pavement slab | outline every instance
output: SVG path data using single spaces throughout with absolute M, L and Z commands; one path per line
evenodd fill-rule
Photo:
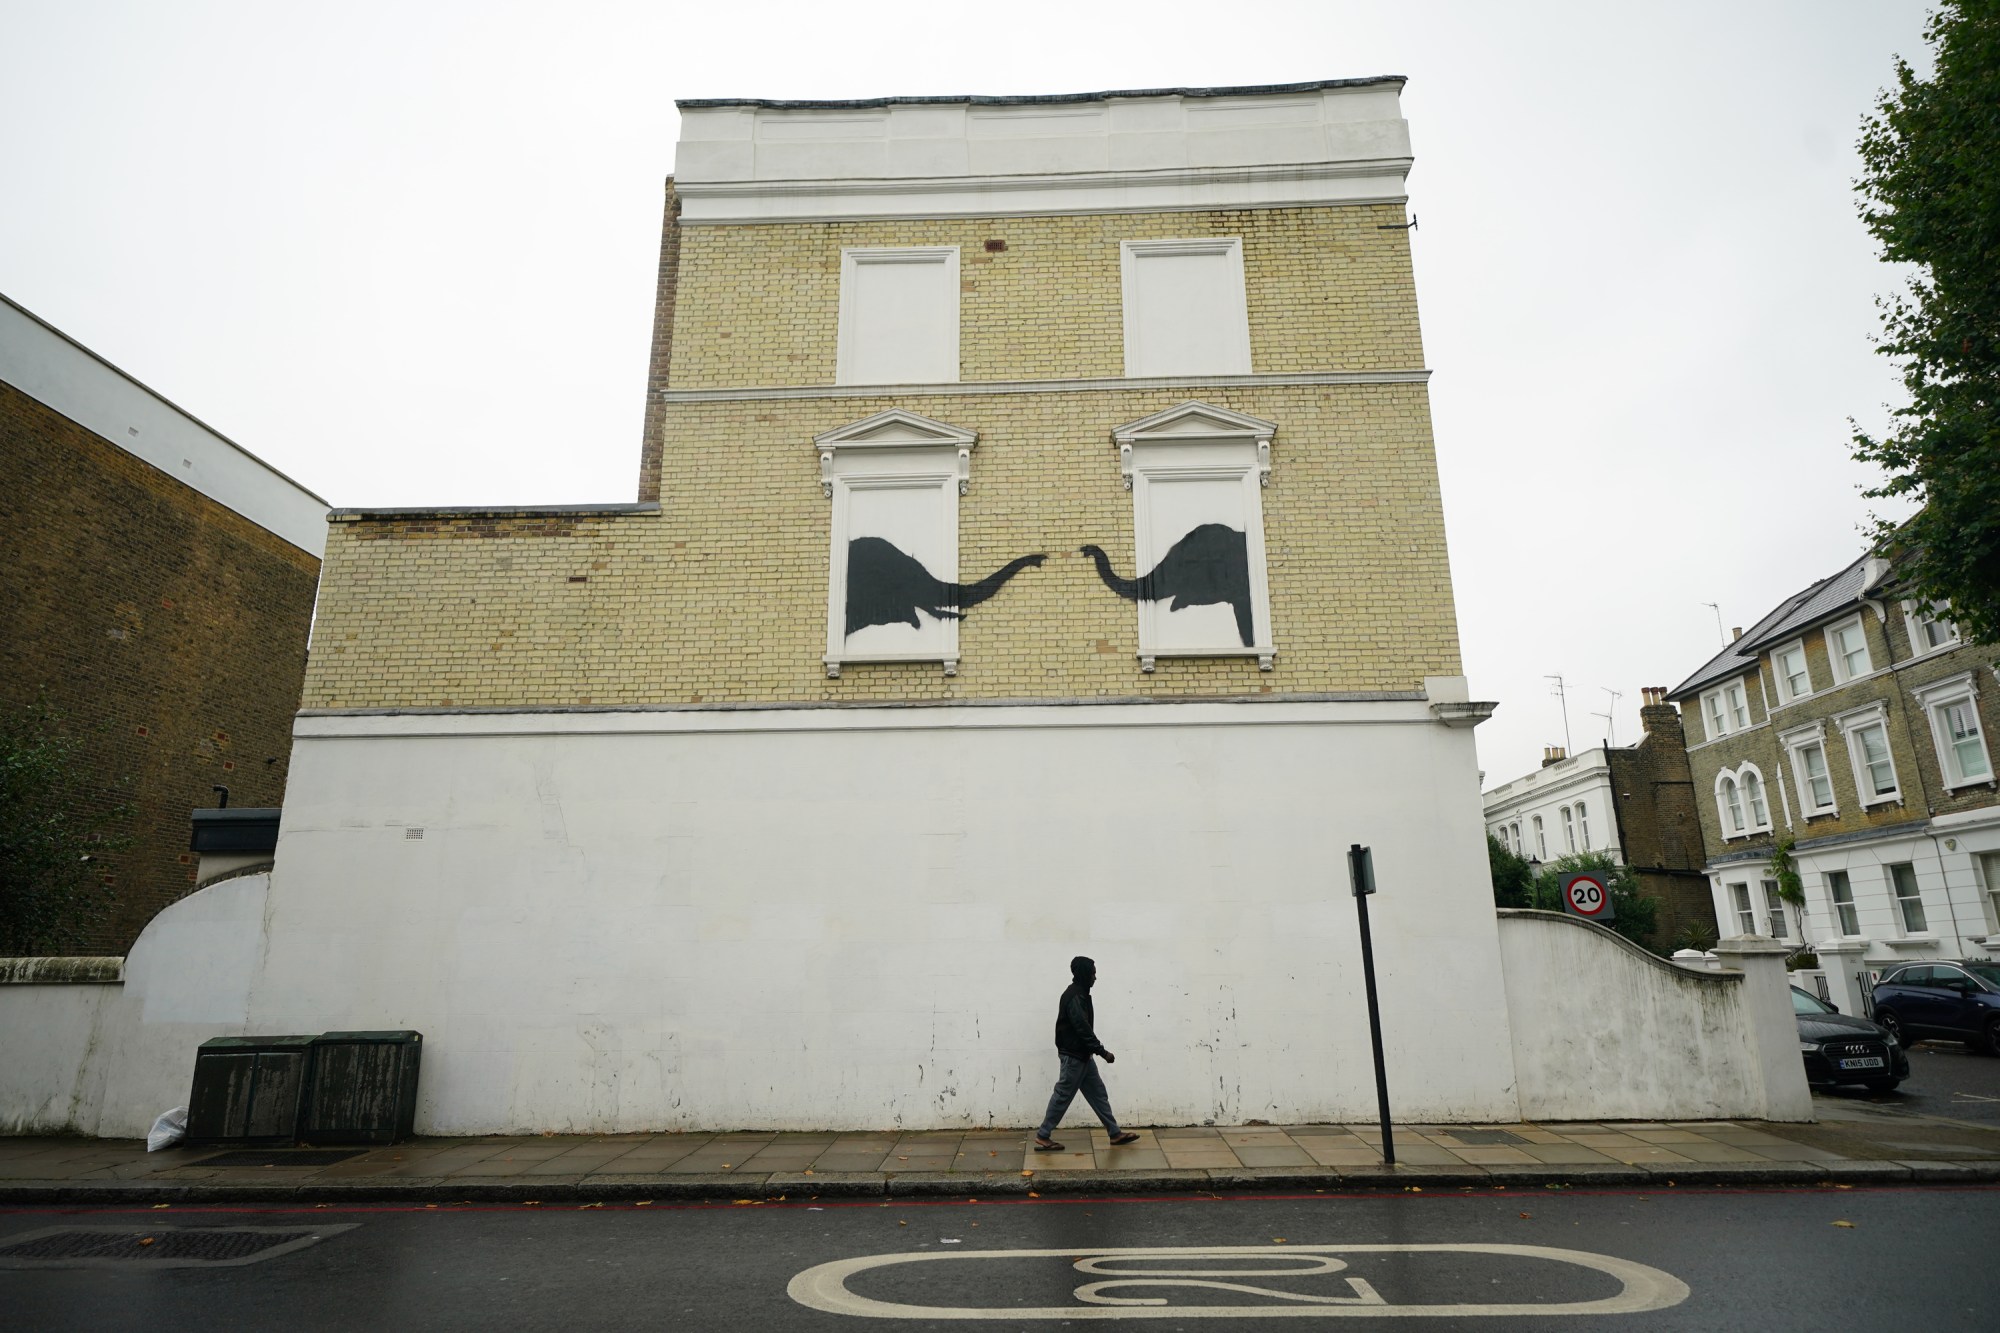
M 406 1198 L 589 1199 L 593 1192 L 616 1191 L 621 1198 L 763 1198 L 767 1192 L 852 1197 L 1056 1190 L 1060 1192 L 1434 1186 L 1599 1184 L 1986 1182 L 2000 1180 L 2000 1128 L 1841 1103 L 1815 1123 L 1647 1121 L 1395 1126 L 1396 1165 L 1383 1162 L 1378 1125 L 1141 1127 L 1138 1143 L 1113 1149 L 1100 1126 L 1073 1126 L 1060 1153 L 1032 1152 L 1027 1130 L 683 1133 L 430 1139 L 367 1149 L 338 1162 L 303 1153 L 282 1165 L 218 1166 L 219 1145 L 150 1154 L 135 1140 L 0 1139 L 0 1203 L 30 1200 L 206 1200 Z

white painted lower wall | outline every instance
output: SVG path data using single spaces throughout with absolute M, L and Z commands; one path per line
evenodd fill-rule
M 1729 962 L 1764 979 L 1684 974 L 1594 926 L 1492 909 L 1469 734 L 1431 722 L 1419 703 L 1382 703 L 324 717 L 301 718 L 275 871 L 214 883 L 160 914 L 132 949 L 121 985 L 0 985 L 0 1131 L 138 1136 L 161 1110 L 186 1103 L 196 1047 L 212 1036 L 414 1027 L 427 1037 L 417 1127 L 423 1133 L 1034 1125 L 1055 1074 L 1053 1014 L 1073 953 L 1097 958 L 1099 1032 L 1120 1059 L 1105 1071 L 1120 1118 L 1137 1125 L 1373 1120 L 1375 1104 L 1345 847 L 1372 844 L 1380 892 L 1371 903 L 1393 1110 L 1402 1122 L 1809 1115 L 1777 947 Z
M 1397 1112 L 1416 1120 L 1507 1120 L 1517 1111 L 1470 735 L 1438 724 L 1421 701 L 334 717 L 300 719 L 270 898 L 244 925 L 263 934 L 240 1005 L 189 998 L 200 1027 L 147 1028 L 134 1068 L 79 1096 L 74 1125 L 86 1133 L 131 1134 L 184 1097 L 197 1041 L 223 1032 L 414 1028 L 427 1036 L 418 1123 L 421 1133 L 1034 1124 L 1055 1075 L 1052 1019 L 1073 953 L 1099 960 L 1098 1025 L 1120 1061 L 1106 1072 L 1119 1115 L 1139 1124 L 1369 1118 L 1374 1098 L 1345 848 L 1371 843 L 1381 890 L 1372 911 Z M 142 990 L 157 944 L 211 888 L 162 915 L 133 954 L 128 993 Z

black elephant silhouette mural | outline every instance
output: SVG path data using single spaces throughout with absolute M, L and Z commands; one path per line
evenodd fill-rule
M 1084 545 L 1079 550 L 1093 559 L 1102 581 L 1115 593 L 1126 600 L 1165 601 L 1169 611 L 1191 606 L 1225 604 L 1232 607 L 1243 647 L 1256 644 L 1246 533 L 1222 524 L 1210 523 L 1196 526 L 1177 541 L 1151 572 L 1132 580 L 1118 576 L 1105 552 L 1096 545 Z
M 882 537 L 865 536 L 849 540 L 846 586 L 845 633 L 851 635 L 870 626 L 902 623 L 921 630 L 920 611 L 938 619 L 959 619 L 964 611 L 993 597 L 1009 580 L 1024 569 L 1044 563 L 1045 553 L 1030 554 L 1011 561 L 1000 569 L 975 583 L 962 584 L 938 580 L 921 562 Z

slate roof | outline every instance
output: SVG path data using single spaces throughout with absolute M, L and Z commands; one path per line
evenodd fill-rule
M 1084 103 L 1116 98 L 1142 98 L 1176 96 L 1201 98 L 1275 95 L 1384 84 L 1402 85 L 1408 81 L 1404 75 L 1386 75 L 1354 78 L 1319 80 L 1282 84 L 1223 87 L 1179 87 L 1064 94 L 999 95 L 926 95 L 824 100 L 777 100 L 757 98 L 677 99 L 676 106 L 685 109 L 733 107 L 810 110 L 861 109 L 905 105 L 947 105 L 1012 106 Z
M 1865 566 L 1871 552 L 1867 552 L 1838 573 L 1814 583 L 1784 600 L 1750 629 L 1669 692 L 1667 698 L 1677 700 L 1690 696 L 1707 686 L 1754 669 L 1760 650 L 1859 602 L 1865 588 Z

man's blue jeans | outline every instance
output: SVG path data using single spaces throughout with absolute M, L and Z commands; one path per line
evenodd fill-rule
M 1050 1139 L 1079 1090 L 1111 1136 L 1115 1137 L 1121 1132 L 1109 1103 L 1108 1094 L 1092 1056 L 1077 1056 L 1061 1051 L 1059 1076 L 1050 1099 L 1044 1121 L 1037 1131 L 1037 1138 Z

